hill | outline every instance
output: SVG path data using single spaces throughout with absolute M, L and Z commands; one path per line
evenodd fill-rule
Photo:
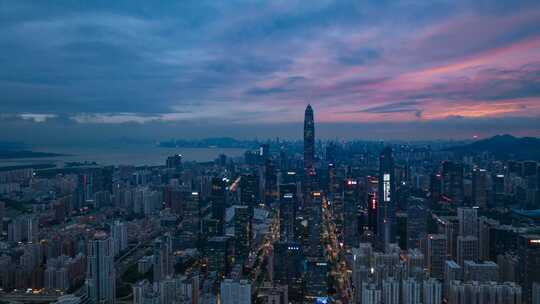
M 444 150 L 459 154 L 466 155 L 488 152 L 494 155 L 498 159 L 504 160 L 508 159 L 525 160 L 540 160 L 540 139 L 532 137 L 527 137 L 519 138 L 509 135 L 499 135 L 486 139 L 480 140 L 466 145 L 451 147 Z

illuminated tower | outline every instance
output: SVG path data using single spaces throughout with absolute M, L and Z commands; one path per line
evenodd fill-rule
M 379 168 L 378 196 L 377 225 L 377 232 L 380 244 L 384 244 L 384 249 L 389 243 L 393 242 L 395 230 L 395 219 L 396 211 L 395 190 L 394 167 L 394 162 L 392 154 L 392 150 L 390 147 L 386 147 L 380 154 L 379 163 L 380 167 Z
M 305 111 L 304 126 L 304 168 L 306 172 L 313 171 L 314 167 L 314 158 L 315 140 L 314 117 L 313 110 L 311 106 L 312 105 L 308 105 Z

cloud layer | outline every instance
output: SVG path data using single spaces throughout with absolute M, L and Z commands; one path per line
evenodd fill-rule
M 149 3 L 142 1 L 112 2 L 57 1 L 52 2 L 0 1 L 0 125 L 11 131 L 40 129 L 52 136 L 58 127 L 88 130 L 89 134 L 105 128 L 115 134 L 132 134 L 132 124 L 139 124 L 147 136 L 166 137 L 180 124 L 189 130 L 182 136 L 213 136 L 217 125 L 225 133 L 246 137 L 267 136 L 280 132 L 280 125 L 300 123 L 307 102 L 314 106 L 318 123 L 326 137 L 365 137 L 408 138 L 467 137 L 471 134 L 465 129 L 481 125 L 477 132 L 488 135 L 506 131 L 524 135 L 540 136 L 540 3 L 536 1 L 326 1 L 189 1 Z M 356 127 L 333 128 L 337 125 L 355 126 L 372 131 L 371 135 L 358 134 Z M 207 134 L 188 129 L 209 125 Z M 429 133 L 422 131 L 426 125 L 438 129 Z M 13 138 L 13 132 L 4 131 L 0 136 Z

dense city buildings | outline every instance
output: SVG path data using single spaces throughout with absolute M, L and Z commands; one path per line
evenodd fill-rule
M 304 114 L 304 142 L 273 140 L 253 143 L 241 157 L 220 156 L 213 162 L 192 162 L 177 153 L 163 160 L 162 166 L 100 166 L 95 164 L 65 168 L 14 168 L 0 171 L 0 289 L 0 299 L 9 302 L 184 304 L 228 303 L 235 304 L 253 303 L 456 304 L 537 304 L 540 298 L 540 227 L 538 185 L 538 162 L 520 159 L 499 159 L 488 153 L 458 153 L 447 149 L 453 145 L 359 142 L 315 141 L 315 111 L 308 105 Z

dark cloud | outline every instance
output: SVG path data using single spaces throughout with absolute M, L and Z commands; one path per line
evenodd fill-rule
M 539 112 L 534 103 L 540 100 L 540 65 L 534 51 L 538 48 L 540 10 L 538 1 L 381 1 L 238 1 L 165 1 L 157 3 L 134 1 L 0 1 L 0 114 L 0 129 L 27 131 L 13 133 L 31 136 L 35 123 L 45 136 L 67 127 L 89 137 L 110 127 L 111 134 L 135 131 L 145 135 L 170 136 L 181 122 L 191 126 L 210 125 L 193 131 L 197 135 L 215 132 L 217 124 L 226 132 L 244 136 L 269 133 L 263 127 L 243 129 L 249 123 L 281 124 L 301 121 L 303 108 L 308 101 L 315 106 L 318 117 L 329 123 L 345 123 L 331 113 L 368 115 L 379 128 L 389 128 L 377 117 L 407 114 L 419 122 L 433 116 L 434 111 L 455 105 L 480 102 L 506 102 L 516 110 L 508 114 L 487 115 L 486 120 L 519 115 L 530 118 Z M 429 71 L 445 65 L 460 67 L 434 76 Z M 357 134 L 354 123 L 348 130 L 346 136 Z M 449 125 L 430 122 L 444 130 Z M 136 126 L 132 131 L 124 126 L 132 123 Z M 416 130 L 411 124 L 403 130 Z M 460 112 L 468 123 L 471 118 Z M 522 99 L 529 99 L 528 103 L 518 103 Z
M 394 103 L 368 108 L 369 109 L 360 110 L 357 112 L 374 113 L 393 113 L 412 112 L 417 113 L 414 115 L 420 116 L 421 111 L 418 107 L 420 103 L 417 101 L 405 101 L 401 102 Z

